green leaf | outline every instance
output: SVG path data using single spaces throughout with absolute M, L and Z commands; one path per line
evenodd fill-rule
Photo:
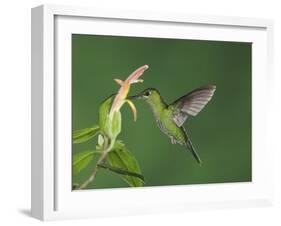
M 121 131 L 121 113 L 118 111 L 113 114 L 112 118 L 109 117 L 109 114 L 113 99 L 115 96 L 116 95 L 112 95 L 103 102 L 100 107 L 99 114 L 99 124 L 102 132 L 110 138 L 113 139 L 115 139 Z
M 116 138 L 121 131 L 121 115 L 120 111 L 116 111 L 118 112 L 114 112 L 111 124 L 111 130 L 112 138 Z
M 73 132 L 73 143 L 76 144 L 82 143 L 87 141 L 89 140 L 98 134 L 100 130 L 100 127 L 97 125 L 94 126 L 89 128 L 80 129 Z
M 144 179 L 143 175 L 136 173 L 132 172 L 116 167 L 111 166 L 107 164 L 99 164 L 98 166 L 101 168 L 109 170 L 118 174 L 122 174 L 123 175 L 136 177 L 142 180 L 143 182 L 144 180 Z
M 142 175 L 141 171 L 136 159 L 135 158 L 132 154 L 125 146 L 122 142 L 118 141 L 116 141 L 114 148 L 111 152 L 108 153 L 108 161 L 111 167 L 118 168 L 124 171 L 125 171 L 139 175 Z M 143 180 L 138 177 L 134 176 L 123 175 L 119 173 L 119 174 L 125 182 L 129 184 L 130 186 L 135 187 L 143 186 Z
M 116 95 L 112 95 L 104 101 L 102 103 L 99 109 L 99 124 L 102 131 L 104 131 L 106 123 L 108 119 L 108 115 L 110 110 L 113 99 L 115 96 Z
M 82 170 L 92 161 L 94 157 L 98 152 L 91 150 L 86 150 L 88 151 L 84 151 L 74 154 L 73 159 L 73 174 L 75 175 L 79 173 Z

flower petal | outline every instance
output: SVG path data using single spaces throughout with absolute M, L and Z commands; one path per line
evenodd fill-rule
M 138 80 L 134 80 L 134 81 L 130 83 L 132 84 L 139 83 L 143 83 L 144 80 L 142 79 L 136 79 Z
M 126 80 L 126 82 L 132 83 L 140 77 L 146 69 L 148 69 L 149 66 L 148 65 L 144 65 L 134 71 Z
M 114 79 L 114 80 L 118 85 L 122 86 L 124 83 L 125 82 L 119 79 Z
M 143 66 L 134 71 L 125 81 L 123 81 L 119 79 L 115 79 L 115 82 L 121 86 L 117 94 L 114 99 L 110 110 L 109 116 L 112 120 L 113 114 L 113 113 L 119 111 L 122 106 L 126 100 L 127 95 L 130 89 L 131 84 L 136 83 L 143 82 L 143 80 L 138 78 L 143 74 L 143 73 L 147 68 L 148 70 L 148 65 L 143 65 Z M 127 101 L 133 112 L 134 116 L 134 120 L 136 120 L 136 109 L 134 105 L 131 101 Z
M 131 100 L 127 99 L 125 101 L 127 102 L 131 109 L 133 113 L 134 121 L 138 120 L 137 119 L 137 111 L 135 106 Z

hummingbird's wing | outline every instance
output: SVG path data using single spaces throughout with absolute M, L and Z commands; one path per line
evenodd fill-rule
M 211 99 L 215 91 L 216 87 L 217 86 L 209 85 L 194 90 L 186 95 L 180 98 L 174 102 L 170 105 L 172 107 L 173 111 L 173 120 L 179 127 L 183 125 L 183 124 L 189 116 L 196 116 L 205 106 Z

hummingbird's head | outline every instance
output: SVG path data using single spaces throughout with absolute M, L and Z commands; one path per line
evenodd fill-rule
M 149 88 L 147 89 L 146 89 L 140 93 L 134 96 L 129 97 L 129 99 L 134 100 L 139 99 L 143 100 L 151 105 L 158 104 L 156 103 L 161 102 L 161 98 L 160 94 L 158 90 L 154 88 Z

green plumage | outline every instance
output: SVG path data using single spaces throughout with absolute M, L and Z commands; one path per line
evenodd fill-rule
M 142 99 L 149 104 L 152 110 L 158 126 L 162 132 L 168 136 L 173 144 L 179 144 L 184 146 L 189 149 L 198 163 L 201 164 L 202 162 L 199 156 L 194 148 L 188 135 L 183 125 L 187 118 L 191 116 L 196 116 L 204 107 L 212 97 L 216 87 L 214 86 L 207 86 L 195 90 L 184 96 L 180 98 L 171 104 L 167 105 L 160 94 L 158 90 L 151 88 L 145 90 L 139 94 L 130 99 Z

